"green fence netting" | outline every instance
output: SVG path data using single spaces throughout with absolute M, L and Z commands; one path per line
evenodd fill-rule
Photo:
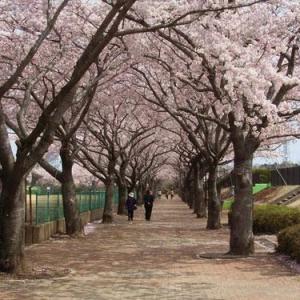
M 27 194 L 26 205 L 26 220 L 33 224 L 40 224 L 60 219 L 64 217 L 63 212 L 63 206 L 62 197 L 61 193 L 42 192 L 35 192 L 35 191 Z M 92 191 L 82 191 L 76 193 L 76 206 L 80 213 L 81 213 L 98 209 L 103 209 L 105 204 L 105 196 L 106 194 L 104 190 L 96 191 L 90 190 Z M 113 204 L 118 204 L 119 198 L 118 190 L 116 188 L 113 195 Z

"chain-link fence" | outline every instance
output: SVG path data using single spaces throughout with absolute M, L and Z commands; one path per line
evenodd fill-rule
M 34 192 L 29 190 L 27 194 L 26 201 L 26 222 L 33 224 L 40 224 L 52 221 L 58 220 L 64 217 L 63 208 L 62 193 L 55 193 L 48 191 L 38 192 Z M 106 194 L 104 190 L 96 191 L 92 190 L 90 191 L 82 191 L 76 193 L 76 206 L 80 213 L 104 208 L 105 200 L 105 194 Z M 113 204 L 117 204 L 119 199 L 118 191 L 117 189 L 114 191 Z

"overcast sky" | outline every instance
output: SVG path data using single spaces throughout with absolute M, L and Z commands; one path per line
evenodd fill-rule
M 287 146 L 288 152 L 288 161 L 300 164 L 300 140 L 296 140 L 288 142 Z M 284 155 L 279 157 L 273 158 L 255 158 L 254 163 L 255 165 L 259 164 L 270 163 L 268 164 L 276 163 L 280 163 L 284 161 L 285 159 Z M 281 147 L 280 151 L 283 152 L 283 147 Z

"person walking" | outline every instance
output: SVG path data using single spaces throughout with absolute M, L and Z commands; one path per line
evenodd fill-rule
M 172 189 L 170 194 L 171 196 L 171 201 L 173 199 L 174 195 L 174 191 Z
M 137 202 L 135 198 L 134 197 L 134 193 L 132 192 L 130 192 L 127 199 L 125 204 L 126 208 L 128 211 L 128 220 L 130 223 L 131 224 L 133 220 L 134 214 L 134 210 L 138 209 L 137 208 Z
M 147 190 L 146 194 L 144 195 L 144 199 L 145 215 L 145 219 L 150 222 L 152 211 L 154 199 L 154 197 L 151 191 L 149 190 Z

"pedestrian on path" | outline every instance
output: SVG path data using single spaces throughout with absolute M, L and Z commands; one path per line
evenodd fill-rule
M 150 222 L 152 211 L 154 199 L 154 197 L 151 191 L 149 190 L 147 190 L 146 194 L 144 195 L 144 199 L 145 215 L 145 219 Z
M 134 197 L 134 193 L 132 192 L 130 192 L 126 201 L 126 205 L 125 203 L 126 208 L 128 211 L 128 220 L 131 224 L 132 223 L 134 215 L 134 210 L 138 209 L 137 208 L 137 202 L 135 198 Z
M 175 191 L 171 190 L 171 200 L 172 200 L 174 196 L 174 192 Z

